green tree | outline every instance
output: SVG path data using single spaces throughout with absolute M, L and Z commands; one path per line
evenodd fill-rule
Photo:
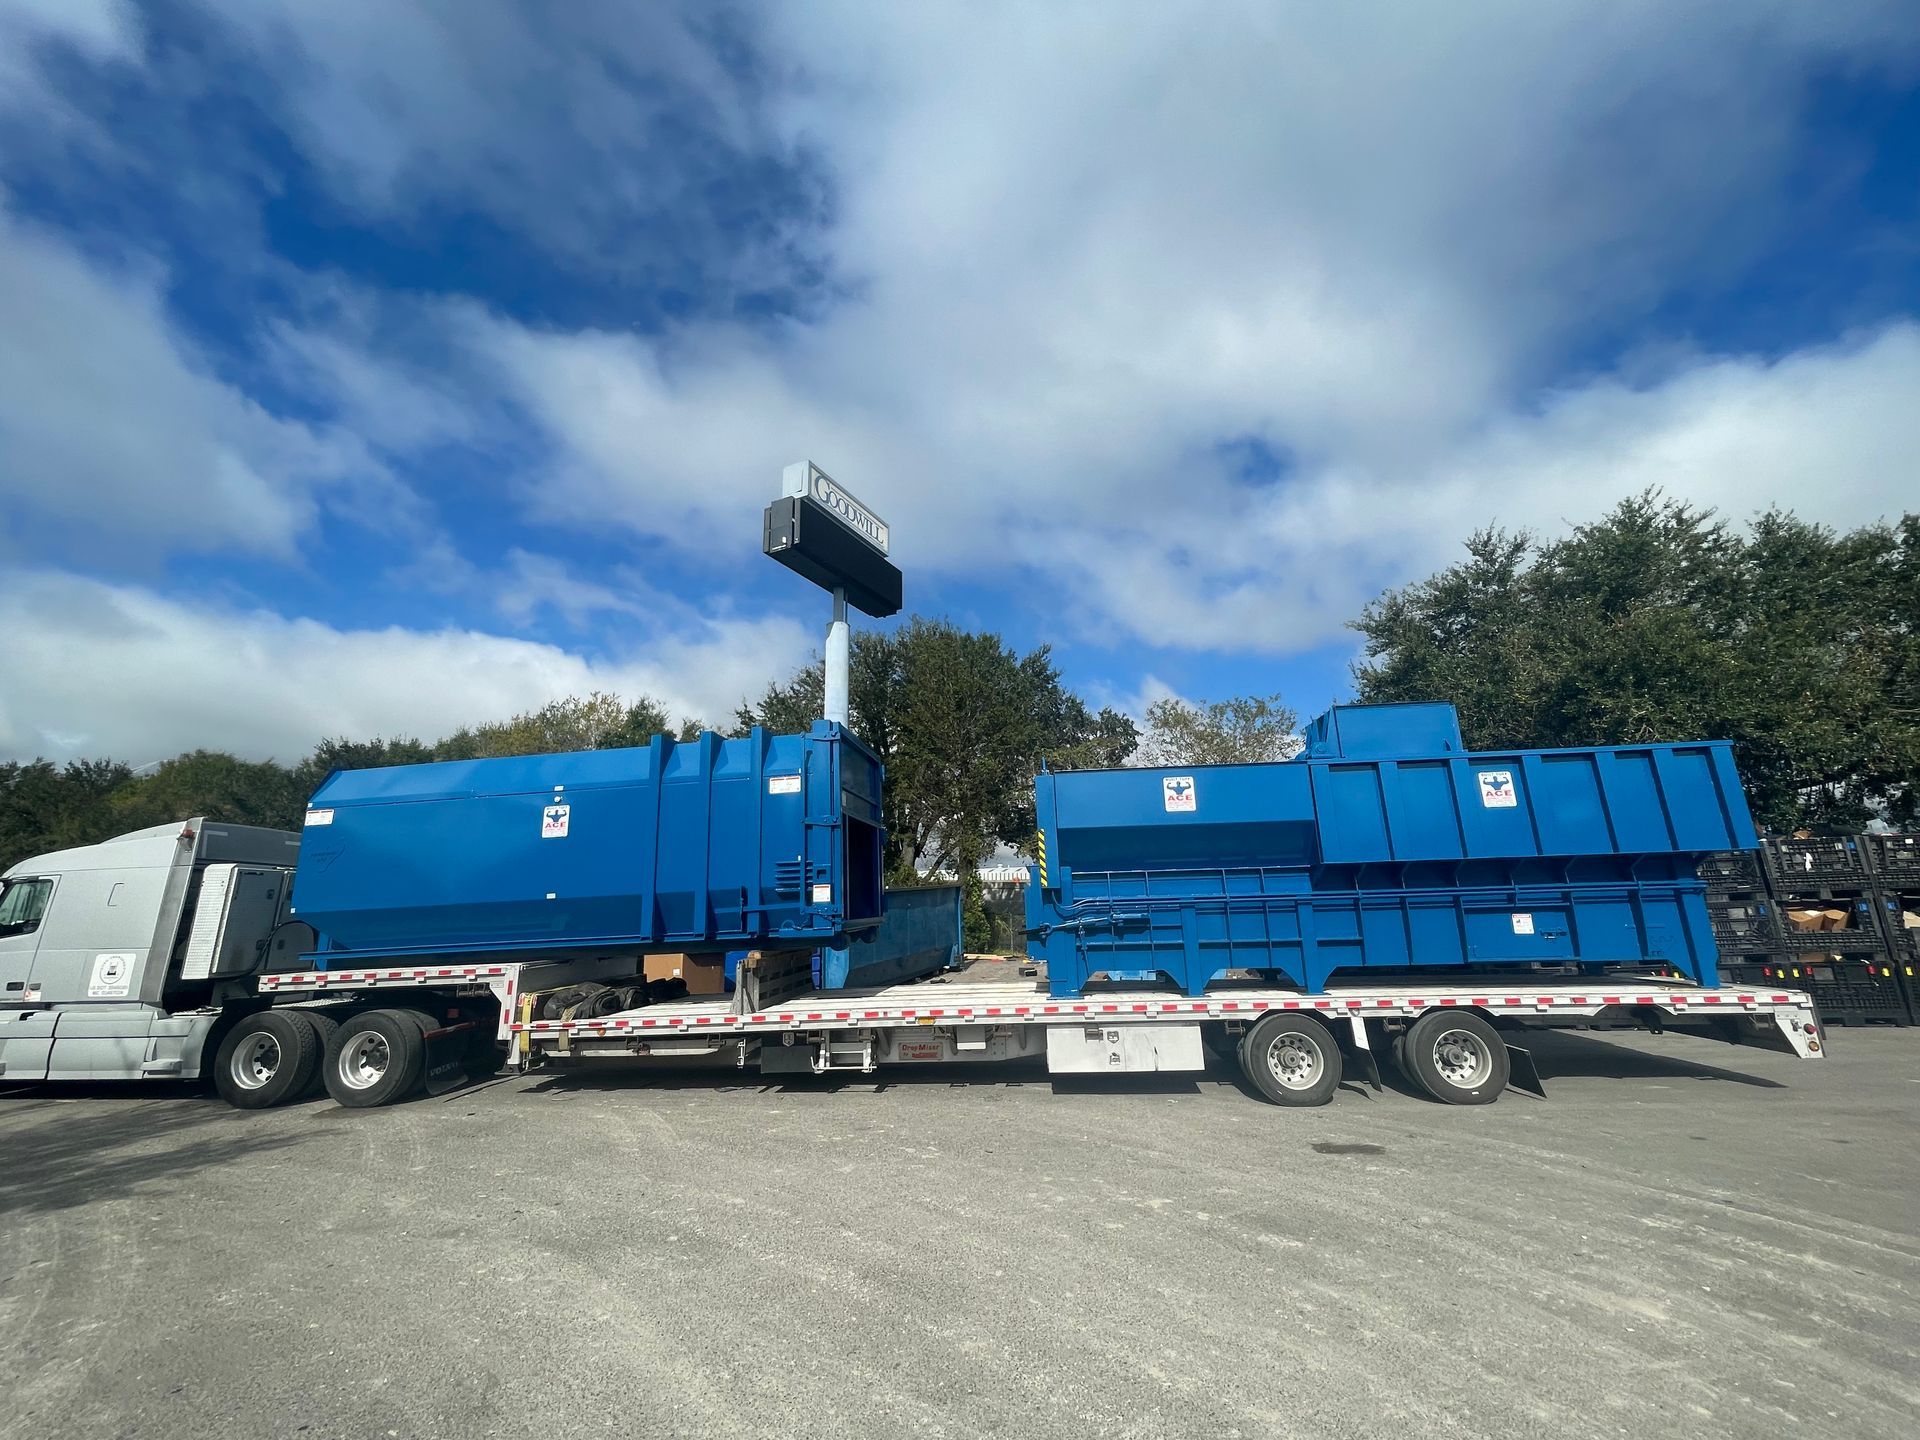
M 1171 766 L 1245 763 L 1286 760 L 1301 749 L 1298 716 L 1275 695 L 1194 704 L 1171 696 L 1151 703 L 1146 712 L 1147 729 L 1135 756 L 1138 764 L 1160 767 Z
M 1600 520 L 1551 543 L 1489 530 L 1472 537 L 1465 562 L 1374 601 L 1356 624 L 1367 643 L 1355 680 L 1363 700 L 1449 699 L 1459 707 L 1467 740 L 1475 748 L 1576 746 L 1706 738 L 1732 738 L 1756 815 L 1769 826 L 1855 829 L 1877 815 L 1900 825 L 1915 819 L 1920 752 L 1920 637 L 1915 614 L 1920 531 L 1916 518 L 1840 533 L 1775 510 L 1763 513 L 1743 533 L 1703 510 L 1650 492 L 1625 501 Z
M 669 733 L 673 728 L 665 708 L 648 696 L 629 703 L 616 695 L 594 692 L 588 695 L 555 699 L 537 709 L 504 720 L 461 729 L 434 746 L 436 759 L 465 759 L 564 752 L 647 745 L 656 734 Z
M 899 883 L 927 869 L 971 877 L 997 841 L 1024 846 L 1033 834 L 1032 781 L 1042 761 L 1062 767 L 1119 763 L 1136 743 L 1133 721 L 1111 710 L 1093 711 L 1064 687 L 1046 646 L 1020 656 L 995 633 L 966 631 L 948 622 L 915 616 L 891 632 L 863 631 L 853 636 L 849 662 L 849 726 L 887 765 L 886 817 L 889 877 Z M 738 713 L 740 731 L 756 723 L 784 733 L 802 730 L 820 715 L 822 672 L 818 660 Z
M 106 805 L 107 798 L 131 776 L 127 765 L 111 760 L 79 760 L 60 767 L 42 758 L 29 762 L 0 762 L 0 870 L 32 855 L 95 842 L 118 832 L 115 822 Z
M 114 821 L 110 833 L 121 833 L 197 816 L 235 823 L 297 830 L 306 797 L 295 772 L 272 761 L 248 762 L 222 752 L 195 750 L 161 763 L 151 773 L 127 780 L 106 798 L 105 809 Z

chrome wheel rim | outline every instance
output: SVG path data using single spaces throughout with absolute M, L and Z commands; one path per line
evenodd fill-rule
M 282 1056 L 278 1041 L 269 1033 L 263 1031 L 254 1033 L 234 1051 L 229 1064 L 230 1077 L 238 1088 L 249 1091 L 259 1090 L 272 1081 L 280 1067 Z
M 1297 1033 L 1290 1033 L 1276 1038 L 1268 1047 L 1266 1055 L 1268 1069 L 1277 1083 L 1290 1090 L 1308 1090 L 1320 1080 L 1325 1068 L 1325 1060 L 1319 1048 L 1306 1037 Z
M 341 1053 L 337 1071 L 342 1084 L 355 1091 L 368 1089 L 385 1077 L 391 1063 L 391 1053 L 386 1037 L 371 1029 L 356 1035 Z
M 1492 1076 L 1493 1059 L 1490 1049 L 1481 1037 L 1465 1029 L 1450 1029 L 1437 1036 L 1432 1047 L 1432 1058 L 1436 1071 L 1448 1084 L 1463 1089 L 1473 1089 L 1486 1083 Z

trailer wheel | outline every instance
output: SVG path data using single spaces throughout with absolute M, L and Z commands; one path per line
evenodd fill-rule
M 1504 1040 L 1487 1020 L 1470 1012 L 1431 1009 L 1419 1017 L 1405 1033 L 1403 1072 L 1440 1102 L 1457 1105 L 1491 1104 L 1507 1088 L 1511 1066 Z
M 317 1033 L 304 1019 L 287 1011 L 266 1010 L 242 1019 L 229 1030 L 216 1051 L 214 1073 L 215 1089 L 230 1105 L 245 1109 L 268 1108 L 302 1096 L 307 1090 L 318 1068 L 320 1051 Z
M 317 1096 L 325 1092 L 325 1073 L 324 1058 L 327 1046 L 342 1023 L 334 1015 L 318 1010 L 303 1009 L 290 1012 L 305 1020 L 315 1030 L 317 1043 L 316 1058 L 312 1077 L 302 1096 Z
M 356 1015 L 343 1022 L 328 1043 L 323 1068 L 326 1090 L 337 1103 L 350 1108 L 371 1108 L 404 1099 L 420 1087 L 424 1078 L 424 1032 L 432 1023 L 431 1018 L 410 1010 L 369 1010 Z
M 1270 1013 L 1245 1032 L 1238 1053 L 1244 1075 L 1266 1099 L 1285 1106 L 1315 1106 L 1327 1103 L 1342 1080 L 1343 1063 L 1340 1048 L 1327 1028 L 1312 1018 Z

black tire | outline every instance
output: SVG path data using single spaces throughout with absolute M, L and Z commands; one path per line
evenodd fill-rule
M 536 1018 L 543 1020 L 557 1020 L 590 1016 L 593 1012 L 590 1008 L 596 998 L 611 987 L 599 982 L 582 982 L 550 992 L 542 997 Z
M 649 1002 L 648 990 L 644 984 L 632 984 L 613 986 L 610 992 L 613 998 L 612 1008 L 602 1013 L 613 1014 L 644 1008 Z
M 1407 1031 L 1402 1029 L 1394 1033 L 1390 1042 L 1389 1051 L 1391 1061 L 1395 1070 L 1412 1083 L 1419 1084 L 1417 1079 L 1408 1069 L 1405 1046 Z
M 372 1108 L 407 1098 L 422 1086 L 424 1075 L 424 1031 L 434 1025 L 433 1018 L 412 1010 L 380 1009 L 360 1012 L 341 1024 L 328 1044 L 322 1069 L 327 1093 L 340 1105 L 350 1108 Z
M 316 1097 L 325 1093 L 324 1074 L 324 1058 L 327 1045 L 331 1041 L 341 1022 L 336 1016 L 319 1010 L 302 1009 L 290 1012 L 306 1020 L 316 1033 L 317 1047 L 317 1057 L 312 1078 L 303 1093 L 303 1097 Z
M 1341 1082 L 1344 1064 L 1340 1047 L 1327 1027 L 1311 1017 L 1281 1013 L 1269 1013 L 1247 1030 L 1241 1040 L 1238 1055 L 1243 1074 L 1261 1095 L 1274 1103 L 1294 1107 L 1326 1105 Z
M 1510 1061 L 1504 1040 L 1488 1021 L 1474 1012 L 1438 1009 L 1423 1013 L 1405 1033 L 1403 1071 L 1439 1102 L 1456 1105 L 1490 1104 L 1506 1090 L 1510 1076 Z
M 320 1048 L 317 1033 L 303 1018 L 288 1010 L 264 1010 L 240 1020 L 229 1030 L 216 1050 L 213 1079 L 218 1094 L 236 1109 L 264 1109 L 304 1096 L 319 1066 Z

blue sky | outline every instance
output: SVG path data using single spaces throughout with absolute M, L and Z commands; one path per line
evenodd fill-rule
M 889 518 L 913 609 L 1054 646 L 1070 682 L 1101 703 L 1280 691 L 1306 714 L 1346 694 L 1352 618 L 1371 595 L 1448 563 L 1482 523 L 1560 531 L 1650 483 L 1741 516 L 1772 502 L 1849 525 L 1900 512 L 1920 491 L 1920 15 L 1904 0 L 1317 5 L 691 6 L 0 0 L 0 756 L 112 753 L 140 763 L 199 743 L 291 759 L 323 734 L 430 734 L 590 688 L 654 693 L 675 712 L 717 719 L 816 646 L 825 598 L 758 554 L 759 514 L 789 460 L 813 458 Z

